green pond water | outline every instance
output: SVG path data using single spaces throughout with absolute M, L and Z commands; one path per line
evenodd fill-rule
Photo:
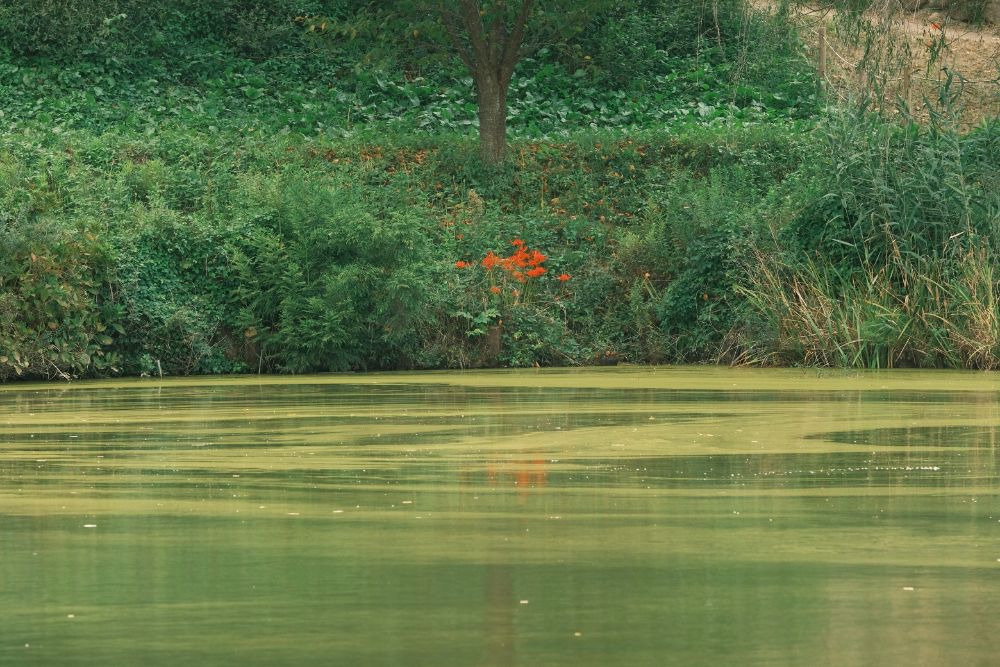
M 0 665 L 996 665 L 1000 659 L 1000 468 L 1000 375 L 939 372 L 858 373 L 697 368 L 649 368 L 114 381 L 0 386 Z

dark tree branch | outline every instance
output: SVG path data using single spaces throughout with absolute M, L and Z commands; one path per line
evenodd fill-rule
M 489 67 L 491 61 L 487 38 L 485 34 L 480 14 L 479 2 L 475 0 L 459 0 L 459 5 L 463 22 L 468 33 L 477 66 L 476 71 L 481 75 L 484 68 Z
M 501 0 L 495 9 L 492 23 L 490 26 L 489 47 L 491 55 L 491 67 L 497 68 L 501 65 L 503 52 L 507 38 L 506 22 L 507 20 L 507 4 L 505 0 Z
M 455 22 L 456 18 L 455 14 L 447 9 L 442 1 L 439 6 L 438 11 L 450 40 L 459 57 L 469 70 L 472 75 L 476 76 L 477 63 L 472 54 L 462 41 L 459 32 L 458 27 Z
M 524 40 L 525 27 L 533 5 L 533 0 L 522 0 L 520 9 L 516 17 L 511 31 L 506 41 L 500 64 L 501 74 L 501 79 L 504 85 L 509 84 L 515 67 L 521 56 L 521 47 Z

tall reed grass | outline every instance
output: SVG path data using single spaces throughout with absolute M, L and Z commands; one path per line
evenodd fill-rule
M 963 135 L 938 117 L 928 126 L 897 126 L 858 112 L 845 115 L 826 126 L 826 157 L 815 161 L 810 182 L 815 191 L 812 202 L 794 215 L 789 225 L 771 238 L 772 246 L 757 248 L 745 265 L 747 282 L 738 288 L 756 324 L 753 335 L 743 335 L 744 359 L 767 363 L 794 363 L 857 367 L 940 366 L 989 369 L 1000 368 L 1000 284 L 995 269 L 1000 247 L 1000 189 L 997 184 L 1000 161 L 1000 123 L 994 121 Z

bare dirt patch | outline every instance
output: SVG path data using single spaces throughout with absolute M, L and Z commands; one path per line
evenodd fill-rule
M 926 120 L 932 109 L 939 108 L 938 99 L 944 83 L 951 77 L 951 92 L 956 95 L 955 106 L 961 125 L 967 128 L 980 124 L 984 119 L 1000 117 L 1000 26 L 992 25 L 975 26 L 952 19 L 941 13 L 920 11 L 901 15 L 887 25 L 887 37 L 908 45 L 909 57 L 886 75 L 888 84 L 880 93 L 883 100 L 907 100 L 913 115 L 919 120 Z M 820 28 L 826 28 L 827 56 L 826 80 L 832 94 L 845 101 L 865 91 L 872 92 L 871 76 L 859 66 L 865 50 L 838 32 L 834 13 L 828 10 L 800 9 L 797 16 L 810 58 L 819 63 Z M 772 9 L 773 3 L 762 1 L 754 3 L 760 9 Z

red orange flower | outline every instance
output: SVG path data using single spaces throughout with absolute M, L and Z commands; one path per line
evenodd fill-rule
M 547 273 L 547 269 L 541 266 L 548 258 L 545 254 L 537 250 L 531 250 L 522 239 L 516 238 L 511 241 L 514 251 L 506 257 L 501 257 L 490 250 L 480 262 L 488 271 L 499 267 L 515 281 L 523 283 L 530 278 L 537 278 Z M 499 287 L 491 287 L 491 292 L 497 295 L 501 291 Z
M 546 268 L 538 266 L 527 271 L 527 276 L 533 278 L 538 277 L 542 275 L 546 272 Z
M 565 282 L 571 279 L 570 275 L 566 273 L 563 273 L 558 276 L 558 280 L 562 281 L 560 282 Z
M 460 269 L 469 267 L 472 264 L 460 260 L 455 262 L 455 268 L 456 268 Z

